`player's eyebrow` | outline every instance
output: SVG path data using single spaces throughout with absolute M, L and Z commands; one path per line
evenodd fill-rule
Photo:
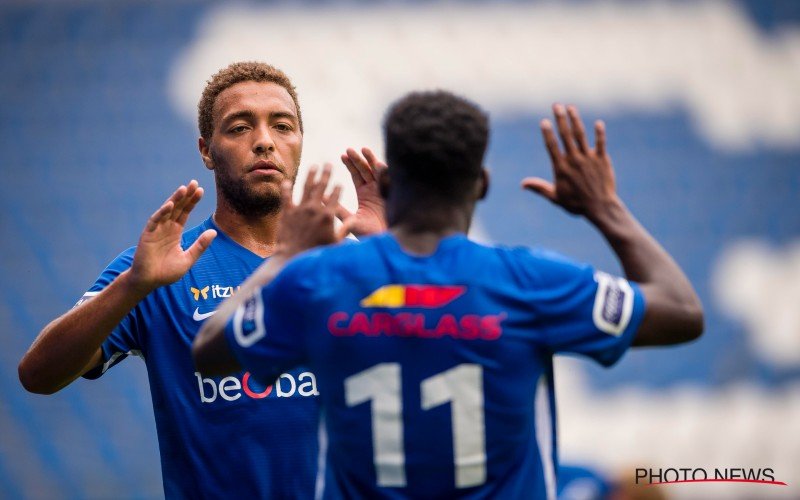
M 222 123 L 226 123 L 238 119 L 249 119 L 251 120 L 255 118 L 255 113 L 250 110 L 238 110 L 240 111 L 235 111 L 227 115 L 223 118 Z
M 257 115 L 251 110 L 238 110 L 240 111 L 235 111 L 225 116 L 222 121 L 223 124 L 239 119 L 255 120 Z M 289 111 L 274 111 L 276 112 L 271 112 L 269 116 L 271 120 L 283 118 L 287 118 L 296 123 L 298 121 L 296 115 Z
M 296 124 L 298 121 L 297 117 L 295 114 L 288 111 L 278 111 L 270 113 L 270 119 L 272 120 L 284 118 L 288 119 Z

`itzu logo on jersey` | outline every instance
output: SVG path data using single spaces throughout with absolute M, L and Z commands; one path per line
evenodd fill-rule
M 216 284 L 213 285 L 208 285 L 198 288 L 194 287 L 190 287 L 190 290 L 195 301 L 206 300 L 211 296 L 211 298 L 227 298 L 232 296 L 240 287 L 228 286 L 223 286 Z
M 207 300 L 210 296 L 213 299 L 224 299 L 232 296 L 241 287 L 215 285 L 207 285 L 203 287 L 197 287 L 191 286 L 189 289 L 195 302 Z M 192 319 L 199 322 L 203 321 L 214 314 L 217 311 L 213 310 L 201 311 L 198 306 L 193 312 Z
M 210 378 L 203 378 L 199 372 L 195 372 L 198 384 L 200 399 L 202 403 L 213 403 L 220 398 L 226 401 L 234 401 L 240 399 L 243 394 L 252 399 L 264 399 L 274 392 L 280 398 L 296 396 L 306 397 L 319 396 L 315 375 L 311 372 L 303 372 L 296 376 L 287 373 L 281 374 L 273 385 L 265 386 L 252 379 L 248 371 L 243 374 L 241 380 L 235 376 L 227 376 L 218 381 Z

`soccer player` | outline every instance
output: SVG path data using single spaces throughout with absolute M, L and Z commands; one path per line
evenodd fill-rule
M 317 466 L 318 405 L 315 373 L 302 369 L 287 373 L 271 388 L 255 382 L 246 371 L 221 378 L 209 378 L 195 371 L 189 347 L 204 320 L 274 251 L 276 230 L 281 211 L 280 182 L 293 182 L 299 168 L 304 128 L 294 86 L 283 72 L 265 63 L 234 63 L 211 77 L 199 101 L 199 152 L 206 167 L 213 171 L 218 195 L 215 213 L 196 227 L 183 232 L 188 216 L 204 193 L 195 181 L 179 188 L 150 218 L 136 245 L 113 260 L 74 308 L 45 327 L 19 364 L 19 377 L 26 390 L 46 394 L 56 392 L 80 376 L 94 380 L 129 355 L 142 356 L 147 367 L 159 440 L 165 495 L 171 498 L 312 498 Z M 345 225 L 359 235 L 384 229 L 382 203 L 372 171 L 382 165 L 364 148 L 365 157 L 352 149 L 342 158 L 356 181 L 360 209 Z
M 242 294 L 232 301 L 239 304 L 227 325 L 221 313 L 198 334 L 193 350 L 198 369 L 212 374 L 242 366 L 266 383 L 291 366 L 305 364 L 316 373 L 327 431 L 327 455 L 324 483 L 324 498 L 408 497 L 413 498 L 555 498 L 557 466 L 552 358 L 558 352 L 579 353 L 607 366 L 615 363 L 630 345 L 668 345 L 696 339 L 704 328 L 701 304 L 682 270 L 636 220 L 618 197 L 603 123 L 595 124 L 596 145 L 591 148 L 576 108 L 553 107 L 561 148 L 550 121 L 540 123 L 556 180 L 525 179 L 521 184 L 574 214 L 582 215 L 601 232 L 618 257 L 628 278 L 615 277 L 549 252 L 481 245 L 466 239 L 475 205 L 487 192 L 488 176 L 482 165 L 488 138 L 488 117 L 473 104 L 448 92 L 410 93 L 389 109 L 384 126 L 388 171 L 379 179 L 390 231 L 355 244 L 331 246 L 303 254 L 290 262 L 270 284 L 249 297 Z M 320 206 L 326 178 L 306 186 L 303 201 L 285 212 L 286 221 L 306 220 L 302 234 L 296 221 L 281 230 L 279 255 L 258 270 L 253 279 L 265 283 L 298 249 L 334 240 L 331 208 Z

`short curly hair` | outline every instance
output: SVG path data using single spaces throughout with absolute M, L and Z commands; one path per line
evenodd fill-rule
M 417 193 L 430 195 L 442 199 L 464 199 L 471 184 L 482 175 L 483 161 L 489 138 L 489 116 L 472 102 L 446 91 L 438 90 L 425 92 L 412 92 L 394 103 L 388 110 L 384 120 L 384 134 L 387 162 L 391 176 L 407 186 L 411 186 Z
M 292 99 L 296 107 L 299 126 L 301 133 L 303 132 L 303 124 L 296 90 L 288 76 L 281 70 L 271 65 L 262 62 L 249 61 L 233 63 L 214 74 L 208 81 L 198 104 L 198 126 L 201 135 L 207 142 L 213 134 L 213 106 L 219 94 L 228 88 L 238 83 L 250 81 L 274 83 L 284 88 Z

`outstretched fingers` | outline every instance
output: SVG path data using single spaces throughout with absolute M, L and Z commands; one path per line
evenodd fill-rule
M 180 189 L 174 193 L 179 196 L 172 198 L 175 204 L 175 208 L 171 216 L 171 220 L 177 220 L 182 214 L 184 209 L 198 188 L 198 184 L 196 180 L 192 180 L 185 187 L 181 187 L 185 189 Z
M 357 188 L 366 183 L 373 182 L 377 179 L 378 172 L 386 168 L 386 164 L 380 161 L 370 148 L 363 147 L 360 153 L 353 148 L 348 148 L 345 154 L 341 156 L 342 163 L 346 166 L 352 177 L 354 184 Z
M 304 183 L 302 196 L 301 201 L 309 200 L 312 195 L 314 188 L 318 171 L 319 170 L 317 165 L 312 165 L 310 168 Z
M 147 222 L 145 230 L 151 232 L 155 231 L 159 224 L 169 219 L 172 213 L 174 206 L 172 199 L 166 201 L 156 212 L 151 215 Z
M 387 168 L 387 166 L 384 162 L 380 161 L 370 148 L 366 147 L 362 147 L 362 153 L 366 159 L 370 167 L 371 179 L 376 180 L 379 172 Z
M 347 148 L 346 153 L 341 156 L 341 160 L 348 170 L 351 175 L 354 185 L 358 187 L 373 179 L 369 164 L 366 159 L 353 148 Z
M 335 207 L 333 207 L 333 214 L 338 219 L 343 222 L 353 216 L 353 212 L 344 207 L 341 203 L 337 203 Z M 331 194 L 322 199 L 322 204 L 326 206 L 331 205 L 331 197 L 334 193 L 332 191 Z M 341 186 L 337 185 L 340 189 L 341 194 Z
M 546 119 L 540 121 L 540 127 L 546 148 L 551 161 L 554 172 L 561 160 L 562 154 L 553 130 L 552 123 Z
M 561 104 L 554 104 L 552 109 L 555 116 L 556 124 L 558 132 L 567 155 L 573 155 L 577 150 L 574 140 L 573 134 L 568 123 L 565 107 Z
M 202 198 L 204 194 L 204 189 L 201 187 L 197 187 L 190 195 L 187 192 L 187 201 L 182 207 L 179 215 L 175 218 L 176 222 L 184 227 L 190 214 L 197 204 Z
M 353 213 L 346 208 L 340 203 L 337 204 L 334 210 L 334 214 L 336 218 L 343 222 L 354 215 Z M 323 204 L 327 206 L 330 204 L 331 199 L 330 195 L 323 198 Z
M 324 163 L 319 179 L 315 183 L 312 193 L 313 199 L 322 203 L 324 196 L 324 194 L 330 180 L 332 169 L 332 165 L 329 163 Z
M 303 195 L 301 203 L 314 200 L 322 204 L 324 197 L 324 193 L 330 179 L 332 167 L 328 162 L 323 167 L 319 176 L 317 176 L 318 168 L 315 164 L 310 168 L 309 173 L 305 181 Z
M 597 120 L 595 123 L 595 146 L 596 154 L 601 158 L 606 155 L 606 131 L 604 122 L 601 120 Z
M 579 151 L 585 154 L 590 150 L 586 136 L 585 128 L 578 111 L 576 107 L 572 105 L 567 107 L 567 112 L 572 129 L 573 137 Z
M 336 184 L 334 187 L 330 194 L 330 195 L 324 197 L 324 205 L 333 216 L 336 216 L 339 205 L 340 207 L 339 200 L 341 195 L 342 189 L 341 185 Z
M 286 210 L 290 209 L 294 207 L 292 196 L 293 190 L 293 186 L 292 182 L 288 180 L 284 180 L 280 186 L 280 193 L 282 205 L 282 209 Z
M 173 193 L 162 205 L 159 209 L 151 215 L 147 222 L 145 229 L 146 232 L 153 232 L 163 223 L 176 217 L 175 213 L 179 210 L 179 206 L 183 206 L 183 201 L 186 196 L 188 186 L 180 185 Z

